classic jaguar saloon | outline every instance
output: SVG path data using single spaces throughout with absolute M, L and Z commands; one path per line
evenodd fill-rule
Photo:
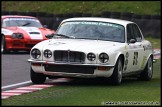
M 122 83 L 122 78 L 128 76 L 135 76 L 142 80 L 151 80 L 153 73 L 153 52 L 151 43 L 149 41 L 145 40 L 143 35 L 140 29 L 136 23 L 129 21 L 121 20 L 117 19 L 103 18 L 92 18 L 84 17 L 80 18 L 72 18 L 63 20 L 57 30 L 55 35 L 47 36 L 52 38 L 41 42 L 37 44 L 31 49 L 29 62 L 31 63 L 31 79 L 33 83 L 38 84 L 46 82 L 46 77 L 81 77 L 83 78 L 100 77 L 110 78 L 109 79 L 113 84 L 118 85 Z

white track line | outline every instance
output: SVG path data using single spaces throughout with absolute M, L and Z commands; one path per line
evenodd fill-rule
M 31 83 L 32 85 L 32 81 L 27 81 L 23 82 L 10 85 L 4 86 L 1 87 L 2 90 L 7 90 L 5 89 L 16 87 L 23 85 L 30 84 Z M 71 79 L 67 78 L 60 78 L 56 79 L 53 79 L 47 82 L 52 83 L 65 82 L 67 82 Z
M 21 85 L 28 84 L 29 83 L 33 83 L 30 81 L 26 81 L 24 82 L 18 83 L 10 85 L 4 86 L 1 88 L 2 90 L 8 88 L 15 87 Z

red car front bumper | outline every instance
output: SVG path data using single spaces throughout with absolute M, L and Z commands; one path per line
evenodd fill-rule
M 14 39 L 10 37 L 5 36 L 7 37 L 5 38 L 6 42 L 6 49 L 9 50 L 30 50 L 33 46 L 42 41 L 43 40 L 38 40 L 24 39 Z

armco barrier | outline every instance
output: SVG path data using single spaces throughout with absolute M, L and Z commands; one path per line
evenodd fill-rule
M 122 19 L 126 20 L 133 21 L 138 24 L 142 31 L 144 36 L 147 37 L 147 36 L 151 36 L 156 38 L 160 38 L 161 36 L 161 15 L 140 15 L 132 13 L 122 12 L 114 12 L 104 11 L 99 14 L 83 13 L 78 12 L 74 13 L 56 14 L 49 14 L 45 12 L 25 12 L 7 11 L 2 11 L 1 14 L 4 15 L 21 15 L 32 16 L 37 17 L 41 21 L 43 25 L 47 25 L 48 28 L 56 30 L 58 27 L 61 21 L 68 18 L 77 17 L 98 17 L 113 18 Z

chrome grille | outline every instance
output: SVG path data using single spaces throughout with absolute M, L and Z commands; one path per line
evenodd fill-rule
M 58 50 L 60 51 L 57 50 L 55 51 L 54 52 L 54 60 L 55 62 L 66 63 L 84 63 L 85 59 L 85 54 L 83 52 L 71 51 L 67 50 L 69 51 L 62 51 Z

